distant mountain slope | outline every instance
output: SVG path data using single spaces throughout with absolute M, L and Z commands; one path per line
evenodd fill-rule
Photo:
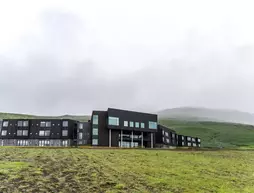
M 197 121 L 204 121 L 223 122 L 239 123 L 246 124 L 254 124 L 254 115 L 250 113 L 237 111 L 235 110 L 228 110 L 214 109 L 202 108 L 182 107 L 184 108 L 180 108 L 166 109 L 158 112 L 158 114 L 160 119 L 171 118 L 180 120 Z
M 90 119 L 90 116 L 82 115 L 70 115 L 54 116 L 39 116 L 23 114 L 7 113 L 0 113 L 0 119 L 55 119 L 53 118 L 58 119 L 71 119 L 81 121 L 86 121 Z
M 254 147 L 254 126 L 248 125 L 228 123 L 210 122 L 186 121 L 181 120 L 161 119 L 160 123 L 164 125 L 175 129 L 178 134 L 182 134 L 184 135 L 200 137 L 201 139 L 201 147 L 222 147 L 227 148 L 244 147 Z

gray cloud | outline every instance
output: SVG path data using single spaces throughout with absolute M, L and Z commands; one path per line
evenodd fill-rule
M 43 13 L 40 20 L 42 29 L 40 35 L 24 36 L 18 47 L 23 60 L 17 60 L 15 54 L 11 57 L 0 56 L 0 111 L 58 115 L 59 114 L 89 114 L 92 109 L 105 109 L 109 106 L 130 109 L 154 111 L 165 108 L 184 106 L 196 106 L 237 109 L 254 112 L 254 108 L 251 104 L 254 97 L 254 80 L 253 75 L 254 49 L 253 45 L 215 49 L 217 46 L 209 47 L 209 37 L 196 35 L 195 30 L 191 31 L 191 35 L 187 35 L 185 42 L 178 45 L 175 51 L 172 47 L 165 45 L 156 47 L 144 45 L 132 45 L 125 47 L 111 47 L 103 42 L 96 34 L 91 34 L 88 28 L 77 15 L 69 13 L 52 10 Z M 135 69 L 125 72 L 129 63 L 132 69 L 137 64 Z M 141 61 L 145 64 L 140 65 Z

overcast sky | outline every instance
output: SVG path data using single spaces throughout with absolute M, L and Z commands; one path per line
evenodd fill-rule
M 187 106 L 229 109 L 235 109 L 243 111 L 254 112 L 254 27 L 253 22 L 254 14 L 253 9 L 254 1 L 201 1 L 136 0 L 121 1 L 117 0 L 69 1 L 57 0 L 32 1 L 13 1 L 0 1 L 0 112 L 9 112 L 26 113 L 43 115 L 78 114 L 90 114 L 93 109 L 104 110 L 108 107 L 114 107 L 134 110 L 155 111 L 167 108 Z

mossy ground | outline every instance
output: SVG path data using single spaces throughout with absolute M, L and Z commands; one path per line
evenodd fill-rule
M 186 192 L 247 192 L 254 192 L 254 151 L 238 151 L 234 150 L 212 151 L 186 151 L 154 150 L 127 150 L 107 149 L 101 150 L 97 149 L 53 148 L 6 148 L 0 148 L 0 192 L 154 192 L 171 192 L 175 193 Z

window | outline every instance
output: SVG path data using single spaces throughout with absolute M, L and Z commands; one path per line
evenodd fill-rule
M 155 122 L 149 121 L 149 129 L 157 129 L 157 122 Z
M 193 146 L 196 147 L 196 143 L 193 143 Z
M 1 134 L 2 136 L 6 136 L 7 134 L 7 130 L 2 130 Z
M 23 122 L 22 121 L 18 121 L 18 127 L 22 127 L 23 126 Z
M 22 136 L 22 132 L 23 134 L 22 130 L 17 130 L 17 136 Z
M 128 127 L 128 121 L 124 121 L 124 127 Z
M 79 123 L 79 129 L 83 129 L 83 124 L 81 123 Z
M 172 134 L 172 138 L 175 138 L 175 134 L 173 132 Z
M 46 122 L 46 127 L 51 127 L 51 122 Z
M 23 130 L 23 136 L 28 136 L 28 130 Z
M 23 127 L 28 127 L 28 121 L 23 121 Z
M 145 124 L 143 123 L 141 123 L 141 128 L 145 128 Z
M 45 136 L 50 136 L 50 130 L 45 130 Z
M 98 128 L 93 128 L 93 135 L 98 135 Z
M 198 144 L 198 147 L 200 147 L 200 144 Z
M 83 133 L 80 132 L 79 135 L 79 139 L 83 139 Z
M 45 131 L 44 130 L 40 130 L 39 132 L 39 136 L 45 136 Z
M 3 127 L 8 127 L 8 121 L 4 121 L 3 123 Z
M 46 122 L 42 121 L 44 122 L 40 122 L 40 127 L 45 127 L 46 126 Z
M 182 136 L 182 140 L 184 140 L 184 136 Z
M 92 145 L 98 145 L 98 139 L 93 139 L 92 141 Z
M 130 127 L 134 127 L 134 122 L 130 121 Z
M 169 137 L 167 136 L 169 136 L 167 131 L 166 133 L 165 131 L 165 136 Z
M 182 146 L 186 145 L 184 143 L 184 142 L 182 142 Z
M 167 143 L 169 143 L 169 139 L 166 139 Z
M 94 125 L 98 125 L 98 115 L 93 115 L 93 123 Z
M 68 130 L 62 130 L 62 136 L 68 136 Z
M 191 137 L 187 137 L 187 140 L 190 141 L 191 141 Z
M 68 146 L 68 140 L 63 140 L 62 142 L 62 146 Z
M 164 135 L 164 130 L 162 130 L 162 135 Z
M 163 137 L 162 139 L 164 143 L 165 139 L 165 138 Z
M 200 139 L 198 139 L 198 142 L 200 142 Z
M 188 146 L 191 146 L 191 143 L 188 143 Z
M 68 121 L 63 121 L 62 126 L 64 127 L 68 127 Z
M 138 128 L 139 128 L 139 122 L 135 122 L 135 127 Z
M 119 118 L 117 117 L 109 117 L 108 120 L 108 124 L 111 125 L 115 126 L 119 126 Z

